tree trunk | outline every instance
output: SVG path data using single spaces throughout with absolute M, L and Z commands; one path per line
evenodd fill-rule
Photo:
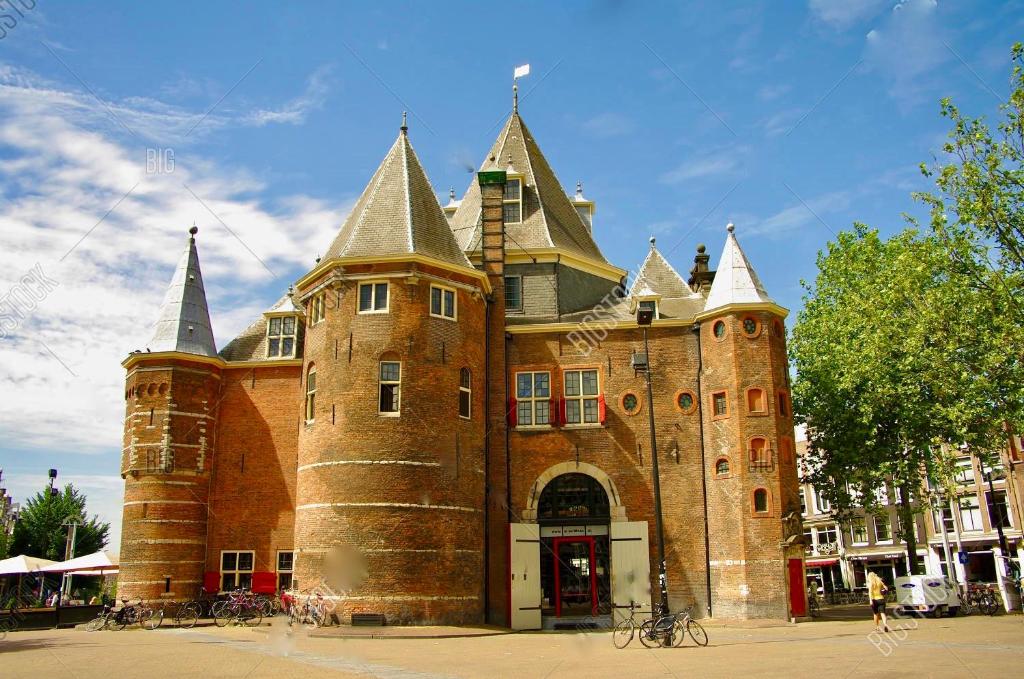
M 917 557 L 917 541 L 915 531 L 915 518 L 909 484 L 904 483 L 899 486 L 900 494 L 900 501 L 897 509 L 906 547 L 907 559 L 906 575 L 921 575 L 921 565 Z

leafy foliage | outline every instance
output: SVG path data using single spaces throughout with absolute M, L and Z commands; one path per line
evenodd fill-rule
M 81 524 L 77 527 L 75 556 L 82 556 L 101 550 L 108 542 L 109 524 L 100 522 L 95 514 L 90 520 L 86 514 L 86 497 L 71 484 L 67 484 L 61 493 L 51 494 L 48 487 L 38 493 L 26 503 L 16 524 L 10 549 L 13 554 L 22 554 L 59 561 L 65 558 L 67 527 L 63 525 L 68 519 L 76 520 Z

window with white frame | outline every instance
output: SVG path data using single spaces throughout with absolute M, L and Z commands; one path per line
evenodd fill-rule
M 861 517 L 857 517 L 850 521 L 850 530 L 852 543 L 856 545 L 864 545 L 868 544 L 868 535 L 865 518 Z
M 536 372 L 521 372 L 516 374 L 517 426 L 550 426 L 550 418 L 551 397 L 550 388 L 550 372 L 540 371 Z
M 471 373 L 468 368 L 464 367 L 460 369 L 459 400 L 459 416 L 466 419 L 471 418 L 471 399 L 472 395 L 471 380 Z
M 280 592 L 291 588 L 294 568 L 294 553 L 291 551 L 277 551 L 277 590 Z
M 973 494 L 960 498 L 959 503 L 959 510 L 961 526 L 964 531 L 979 531 L 983 530 L 983 526 L 979 500 L 977 494 Z
M 594 369 L 564 371 L 564 382 L 565 412 L 566 424 L 599 424 L 599 407 L 598 398 L 599 390 L 598 371 Z
M 519 223 L 522 221 L 522 178 L 507 177 L 505 186 L 503 200 L 503 213 L 504 223 L 508 224 Z
M 397 361 L 381 361 L 379 369 L 379 414 L 386 415 L 397 415 L 400 411 L 401 363 Z
M 504 286 L 505 306 L 507 311 L 521 311 L 523 308 L 522 283 L 523 280 L 521 276 L 504 276 Z
M 431 285 L 430 290 L 430 315 L 436 317 L 454 320 L 456 317 L 456 293 L 454 289 L 436 285 Z
M 888 516 L 880 516 L 876 515 L 873 518 L 875 537 L 875 542 L 878 543 L 891 541 L 892 539 L 891 525 Z
M 305 402 L 305 418 L 307 423 L 313 422 L 315 418 L 315 405 L 317 384 L 316 383 L 316 368 L 314 364 L 310 364 L 307 372 Z
M 325 317 L 326 297 L 326 292 L 320 292 L 311 298 L 309 306 L 309 325 L 313 326 L 323 321 Z
M 239 588 L 244 589 L 251 589 L 252 577 L 254 567 L 254 551 L 221 551 L 221 591 L 231 591 Z
M 874 492 L 876 502 L 881 505 L 888 505 L 888 493 L 887 484 L 883 482 L 880 487 L 876 488 Z
M 949 506 L 942 507 L 938 510 L 933 512 L 933 524 L 936 532 L 941 532 L 944 524 L 947 534 L 952 534 L 955 528 L 953 514 Z
M 959 484 L 973 484 L 975 480 L 973 460 L 970 458 L 957 460 L 956 464 L 955 481 Z
M 820 514 L 824 514 L 829 512 L 831 508 L 830 502 L 825 498 L 819 489 L 815 488 L 814 491 L 816 512 Z
M 360 283 L 358 291 L 358 313 L 384 313 L 388 312 L 389 296 L 389 284 L 386 282 L 370 282 L 366 283 Z
M 267 358 L 273 358 L 277 357 L 286 358 L 293 357 L 295 352 L 297 329 L 296 317 L 292 316 L 272 317 L 268 319 L 267 330 Z
M 836 550 L 838 537 L 837 528 L 835 524 L 830 524 L 816 529 L 817 535 L 817 548 L 820 553 L 832 553 Z

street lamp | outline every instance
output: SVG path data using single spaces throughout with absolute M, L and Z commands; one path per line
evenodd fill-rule
M 651 376 L 651 362 L 648 341 L 648 328 L 652 323 L 654 315 L 654 310 L 650 308 L 641 306 L 637 313 L 637 323 L 643 330 L 644 353 L 644 369 L 646 380 L 648 413 L 651 447 L 652 472 L 657 548 L 658 570 L 658 578 L 662 611 L 668 613 L 668 599 L 664 536 L 662 514 L 659 471 L 653 403 L 653 394 Z

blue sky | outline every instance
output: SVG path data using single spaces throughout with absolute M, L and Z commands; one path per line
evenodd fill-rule
M 938 100 L 948 95 L 970 114 L 993 116 L 1008 92 L 1009 46 L 1024 36 L 1022 3 L 850 0 L 845 2 L 655 3 L 596 2 L 534 3 L 83 3 L 13 0 L 22 10 L 0 21 L 0 296 L 38 265 L 58 286 L 30 309 L 0 343 L 0 465 L 17 501 L 45 483 L 49 466 L 87 490 L 93 509 L 118 526 L 122 484 L 117 474 L 124 412 L 122 358 L 144 343 L 193 219 L 220 347 L 268 306 L 321 255 L 396 134 L 403 108 L 410 111 L 410 137 L 439 195 L 462 194 L 510 110 L 512 67 L 530 62 L 533 73 L 521 82 L 520 111 L 568 191 L 580 180 L 596 205 L 595 238 L 614 264 L 633 269 L 642 261 L 650 234 L 677 269 L 688 271 L 696 244 L 705 241 L 716 262 L 729 220 L 772 296 L 795 313 L 801 302 L 800 280 L 814 278 L 816 254 L 836 232 L 859 220 L 888 232 L 902 227 L 901 213 L 921 213 L 908 194 L 927 187 L 916 166 L 938 153 L 948 126 L 938 115 Z

